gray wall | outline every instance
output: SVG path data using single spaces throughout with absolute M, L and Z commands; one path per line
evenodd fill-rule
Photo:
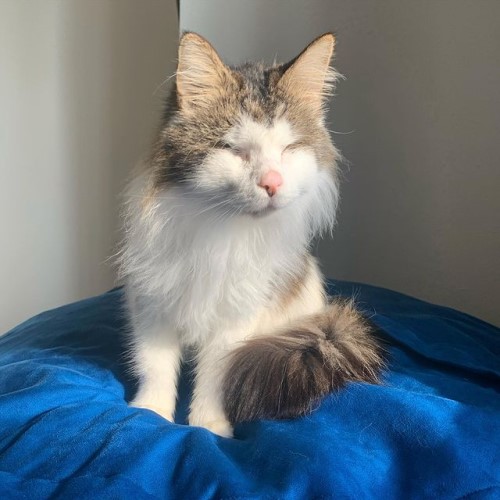
M 114 285 L 114 272 L 106 260 L 112 253 L 117 237 L 119 194 L 131 169 L 148 147 L 157 119 L 162 93 L 155 91 L 174 70 L 178 35 L 177 15 L 174 1 L 96 0 L 0 0 L 0 225 L 2 237 L 0 248 L 0 333 L 20 321 L 42 310 L 104 291 Z
M 381 285 L 463 310 L 500 325 L 500 2 L 496 0 L 387 0 L 383 1 L 363 0 L 242 0 L 231 2 L 224 0 L 181 0 L 181 29 L 194 30 L 208 37 L 227 60 L 234 63 L 253 58 L 288 60 L 321 32 L 333 30 L 338 36 L 336 66 L 348 79 L 339 84 L 330 119 L 334 137 L 351 165 L 346 169 L 339 223 L 333 240 L 321 243 L 319 252 L 325 272 L 330 276 Z

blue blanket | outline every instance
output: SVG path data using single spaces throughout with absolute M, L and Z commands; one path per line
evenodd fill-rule
M 470 316 L 383 289 L 350 283 L 330 282 L 330 293 L 356 296 L 378 326 L 392 356 L 383 386 L 357 383 L 325 399 L 312 415 L 291 421 L 263 421 L 238 425 L 233 439 L 220 438 L 204 429 L 169 423 L 151 411 L 129 408 L 126 403 L 136 388 L 123 359 L 125 326 L 120 289 L 42 314 L 20 325 L 0 340 L 0 498 L 129 498 L 134 499 L 167 498 L 285 498 L 469 498 L 500 498 L 500 330 Z M 179 422 L 183 421 L 190 389 L 189 370 L 186 366 L 181 385 Z

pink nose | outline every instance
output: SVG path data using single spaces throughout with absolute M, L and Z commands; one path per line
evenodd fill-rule
M 283 179 L 280 173 L 274 170 L 270 170 L 264 174 L 260 181 L 258 185 L 266 190 L 270 197 L 274 196 L 283 182 Z

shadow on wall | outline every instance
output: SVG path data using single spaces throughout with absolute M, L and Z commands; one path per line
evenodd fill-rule
M 494 19 L 500 17 L 500 3 L 483 1 L 481 9 L 469 2 L 437 2 L 427 5 L 404 1 L 381 8 L 356 1 L 364 7 L 364 16 L 351 10 L 339 25 L 339 67 L 349 78 L 339 86 L 331 117 L 334 130 L 355 131 L 347 135 L 336 135 L 335 139 L 351 162 L 344 186 L 339 225 L 334 241 L 321 246 L 320 253 L 328 272 L 340 278 L 375 283 L 460 309 L 499 325 L 500 269 L 500 196 L 499 144 L 496 136 L 500 126 L 500 67 L 495 61 L 500 38 Z M 339 4 L 339 13 L 347 9 Z

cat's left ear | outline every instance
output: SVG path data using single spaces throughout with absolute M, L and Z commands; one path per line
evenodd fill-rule
M 181 38 L 179 46 L 176 80 L 178 100 L 180 109 L 186 112 L 193 112 L 200 108 L 209 105 L 226 87 L 228 83 L 233 81 L 233 77 L 229 68 L 224 64 L 211 44 L 201 36 L 192 32 L 185 32 Z
M 319 111 L 321 110 L 326 99 L 330 95 L 337 76 L 335 72 L 330 66 L 331 60 L 334 53 L 335 41 L 335 36 L 331 33 L 326 33 L 316 39 L 305 48 L 301 54 L 300 54 L 288 64 L 283 75 L 280 80 L 278 85 L 289 94 L 294 96 L 298 99 L 305 100 L 308 105 Z

